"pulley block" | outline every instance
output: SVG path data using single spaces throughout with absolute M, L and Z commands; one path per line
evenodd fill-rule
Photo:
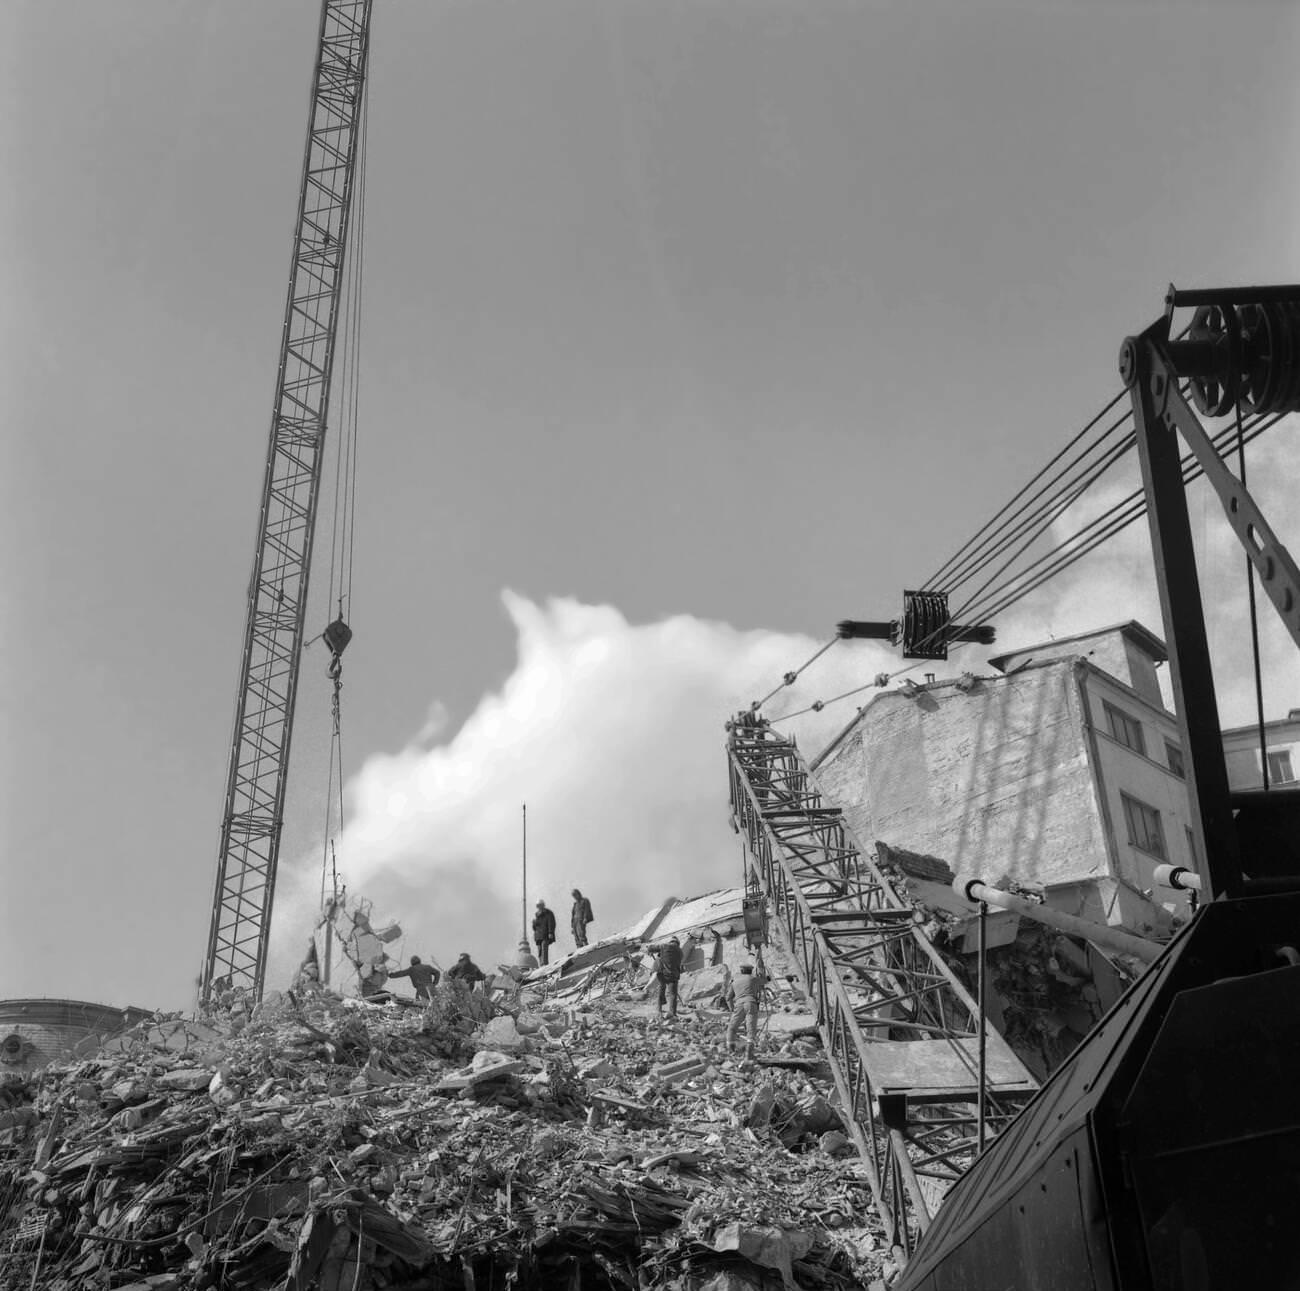
M 341 656 L 352 638 L 353 632 L 341 616 L 326 627 L 322 635 L 324 642 L 334 656 Z

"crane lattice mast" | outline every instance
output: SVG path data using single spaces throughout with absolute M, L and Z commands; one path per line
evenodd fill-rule
M 306 146 L 256 548 L 251 580 L 209 940 L 201 981 L 201 999 L 209 1000 L 215 984 L 249 987 L 260 996 L 265 970 L 270 916 L 281 837 L 291 733 L 305 623 L 310 566 L 362 112 L 372 0 L 323 0 Z

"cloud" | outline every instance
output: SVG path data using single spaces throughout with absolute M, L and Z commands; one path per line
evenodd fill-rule
M 484 696 L 460 729 L 447 736 L 444 711 L 435 699 L 421 730 L 403 750 L 371 756 L 346 788 L 346 826 L 337 842 L 338 858 L 350 890 L 372 899 L 380 918 L 396 917 L 407 933 L 403 950 L 444 961 L 462 949 L 491 964 L 513 957 L 521 924 L 522 804 L 528 805 L 528 904 L 543 895 L 559 915 L 564 946 L 571 889 L 577 886 L 594 901 L 599 935 L 612 932 L 664 900 L 741 881 L 740 843 L 729 828 L 724 721 L 805 661 L 822 644 L 809 637 L 738 628 L 685 615 L 634 626 L 617 609 L 558 598 L 540 604 L 508 591 L 501 598 L 519 641 L 515 668 L 500 690 Z M 857 642 L 830 651 L 799 689 L 775 698 L 767 711 L 775 715 L 838 693 L 898 665 L 886 648 Z M 318 860 L 287 867 L 279 895 L 271 982 L 292 972 L 320 897 Z M 788 727 L 810 748 L 852 718 L 852 704 L 840 704 L 821 714 L 808 714 Z

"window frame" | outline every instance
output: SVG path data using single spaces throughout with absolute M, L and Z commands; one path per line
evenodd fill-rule
M 1165 739 L 1166 760 L 1169 771 L 1183 780 L 1187 779 L 1186 760 L 1182 747 L 1172 741 Z
M 1120 794 L 1129 844 L 1148 855 L 1154 856 L 1163 861 L 1168 861 L 1168 846 L 1159 809 L 1121 790 Z M 1139 841 L 1135 821 L 1142 824 L 1142 835 L 1145 841 Z M 1157 846 L 1151 846 L 1152 836 L 1151 824 L 1154 824 L 1154 840 Z M 1151 820 L 1147 820 L 1144 813 L 1149 813 Z
M 1270 785 L 1296 784 L 1296 777 L 1291 757 L 1291 751 L 1290 747 L 1275 749 L 1268 749 L 1265 753 L 1268 769 L 1268 780 Z M 1284 765 L 1287 775 L 1275 774 L 1274 759 L 1278 759 L 1278 770 Z
M 1118 743 L 1145 757 L 1147 755 L 1144 729 L 1141 721 L 1108 700 L 1102 699 L 1103 707 L 1107 717 L 1110 736 Z M 1126 737 L 1130 734 L 1134 734 L 1136 742 Z

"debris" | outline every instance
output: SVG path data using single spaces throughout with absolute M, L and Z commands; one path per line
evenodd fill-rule
M 554 1008 L 545 996 L 497 1010 L 513 997 L 440 982 L 426 1008 L 375 1007 L 315 988 L 253 1004 L 234 997 L 202 1022 L 142 1026 L 96 1056 L 4 1081 L 0 1103 L 0 1291 L 108 1291 L 223 1286 L 241 1291 L 382 1291 L 387 1288 L 488 1285 L 680 1288 L 814 1287 L 845 1291 L 880 1276 L 887 1246 L 853 1157 L 814 1150 L 841 1129 L 823 1076 L 797 1069 L 768 1068 L 756 1096 L 751 1072 L 721 1054 L 719 1017 L 686 1013 L 673 1028 L 645 1027 L 639 966 L 610 958 L 599 991 Z

